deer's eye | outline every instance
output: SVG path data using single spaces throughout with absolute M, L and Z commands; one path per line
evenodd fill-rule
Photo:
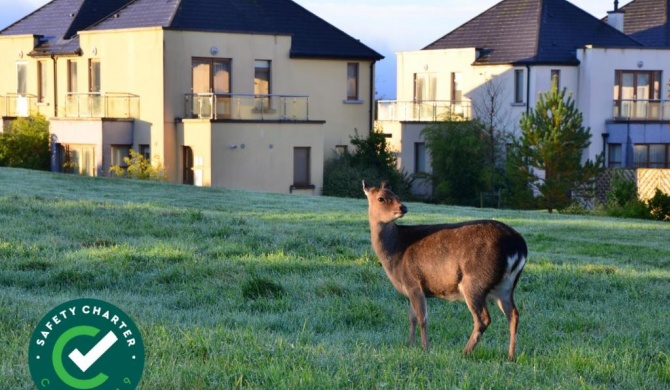
M 378 200 L 380 203 L 384 203 L 385 202 L 385 198 L 381 197 L 379 197 Z

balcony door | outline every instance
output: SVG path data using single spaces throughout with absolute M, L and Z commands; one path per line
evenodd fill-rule
M 658 114 L 659 107 L 661 71 L 616 71 L 615 78 L 614 98 L 617 102 L 620 117 L 644 119 Z
M 216 118 L 230 114 L 230 96 L 216 96 L 210 99 L 210 95 L 204 96 L 198 96 L 197 94 L 229 94 L 231 91 L 231 63 L 229 59 L 202 58 L 192 58 L 192 93 L 197 95 L 193 97 L 194 111 L 201 117 L 208 117 L 213 116 Z
M 435 75 L 431 73 L 415 73 L 414 76 L 414 118 L 418 120 L 426 119 L 435 120 L 435 113 L 434 111 L 437 87 L 437 79 Z

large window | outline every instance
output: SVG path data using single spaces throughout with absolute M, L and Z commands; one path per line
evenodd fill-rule
M 635 168 L 669 168 L 668 159 L 668 148 L 670 144 L 636 144 L 634 147 L 634 164 Z
M 111 145 L 111 162 L 110 166 L 118 166 L 126 169 L 128 165 L 124 159 L 130 156 L 131 145 Z
M 58 148 L 60 159 L 61 169 L 63 172 L 91 176 L 96 176 L 95 145 L 80 145 L 58 144 Z
M 524 72 L 521 68 L 514 71 L 514 83 L 515 87 L 514 92 L 514 103 L 519 104 L 524 103 Z
M 48 83 L 47 72 L 48 66 L 46 61 L 37 61 L 38 76 L 38 102 L 42 103 L 45 102 L 46 97 L 48 92 L 47 93 Z
M 300 187 L 308 186 L 311 184 L 310 175 L 310 147 L 294 147 L 294 173 L 293 177 L 294 185 Z
M 347 63 L 347 100 L 359 100 L 358 88 L 359 89 L 359 63 Z

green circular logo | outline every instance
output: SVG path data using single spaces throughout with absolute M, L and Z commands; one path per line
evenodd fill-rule
M 144 366 L 144 347 L 139 330 L 130 317 L 117 307 L 107 302 L 95 299 L 77 299 L 63 303 L 47 313 L 38 324 L 31 337 L 29 348 L 29 366 L 32 378 L 38 389 L 117 389 L 121 390 L 135 389 L 141 378 Z

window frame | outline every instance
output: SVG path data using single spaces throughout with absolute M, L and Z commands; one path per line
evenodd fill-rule
M 633 145 L 633 168 L 642 168 L 661 169 L 670 167 L 670 144 L 664 143 L 641 143 Z M 662 162 L 652 162 L 650 159 L 651 146 L 658 146 L 660 145 L 664 146 L 664 156 Z M 645 157 L 644 161 L 640 161 L 637 159 L 638 155 L 637 151 L 638 147 L 645 147 Z
M 427 173 L 427 157 L 426 142 L 414 142 L 414 173 L 417 174 Z
M 67 93 L 74 93 L 78 92 L 78 61 L 68 59 L 67 62 Z
M 27 75 L 28 67 L 26 61 L 21 61 L 16 63 L 17 88 L 16 91 L 19 96 L 25 97 L 27 94 Z
M 554 77 L 556 77 L 556 86 L 559 91 L 561 90 L 561 70 L 559 69 L 551 69 L 550 72 L 550 86 L 552 86 L 553 88 Z
M 608 168 L 623 168 L 624 164 L 623 163 L 623 147 L 621 143 L 609 143 L 608 146 L 608 160 L 607 164 Z M 612 152 L 613 148 L 618 148 L 619 159 L 617 160 L 612 159 Z
M 48 67 L 45 60 L 38 60 L 37 63 L 37 85 L 38 89 L 37 100 L 38 103 L 45 103 L 48 91 Z

